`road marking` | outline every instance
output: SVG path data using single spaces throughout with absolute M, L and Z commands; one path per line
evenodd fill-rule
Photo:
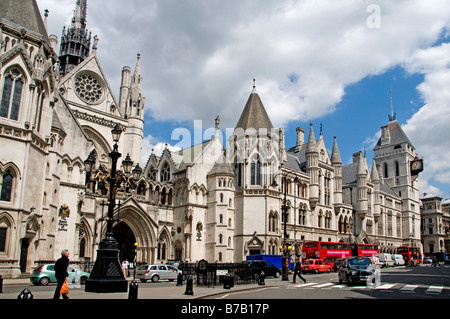
M 325 284 L 320 284 L 313 287 L 316 288 L 321 288 L 326 287 L 334 284 L 332 283 L 323 283 Z
M 414 290 L 419 286 L 417 285 L 407 285 L 403 287 L 399 290 L 402 292 L 407 293 L 414 293 Z
M 222 296 L 215 299 L 221 299 L 225 298 L 231 294 L 226 294 Z
M 382 290 L 389 289 L 396 285 L 395 283 L 393 284 L 385 284 L 375 288 L 376 289 Z
M 424 292 L 427 293 L 441 293 L 444 287 L 442 286 L 431 286 Z
M 299 288 L 300 287 L 305 287 L 313 285 L 314 285 L 318 284 L 316 283 L 312 282 L 314 283 L 307 283 L 295 285 L 290 285 L 293 287 Z

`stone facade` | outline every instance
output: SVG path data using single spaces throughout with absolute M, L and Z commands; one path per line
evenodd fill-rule
M 344 166 L 341 160 L 336 137 L 330 155 L 321 133 L 317 140 L 311 124 L 307 142 L 304 128 L 297 128 L 297 144 L 291 148 L 285 146 L 285 130 L 273 126 L 254 87 L 225 149 L 220 134 L 220 117 L 216 118 L 216 135 L 207 141 L 173 153 L 167 147 L 160 156 L 150 155 L 134 188 L 121 189 L 118 193 L 113 233 L 119 243 L 121 259 L 133 259 L 134 242 L 138 243 L 137 262 L 161 263 L 171 259 L 240 262 L 249 254 L 262 253 L 278 254 L 285 237 L 295 254 L 301 254 L 301 243 L 311 240 L 377 243 L 381 251 L 392 252 L 400 245 L 420 245 L 420 206 L 417 187 L 417 177 L 411 174 L 409 165 L 416 157 L 415 150 L 393 117 L 383 128 L 371 169 L 363 152 L 355 152 L 353 163 Z M 0 272 L 3 276 L 16 277 L 23 273 L 30 273 L 36 265 L 55 260 L 62 249 L 69 249 L 74 262 L 94 261 L 100 240 L 104 237 L 107 197 L 94 179 L 85 172 L 83 162 L 92 153 L 95 157 L 95 170 L 103 165 L 108 169 L 113 142 L 110 130 L 117 124 L 125 131 L 119 142 L 120 164 L 127 154 L 138 164 L 142 153 L 145 102 L 139 55 L 133 72 L 127 65 L 123 68 L 119 100 L 114 97 L 96 54 L 99 39 L 87 33 L 85 23 L 86 1 L 78 0 L 72 25 L 62 33 L 60 56 L 56 55 L 58 39 L 48 35 L 35 1 L 6 0 L 0 4 L 0 142 L 0 176 L 2 184 L 0 203 Z M 72 45 L 82 51 L 70 51 Z

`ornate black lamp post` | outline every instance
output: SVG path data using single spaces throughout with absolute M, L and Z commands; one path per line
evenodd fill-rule
M 287 180 L 289 173 L 284 176 L 284 202 L 282 206 L 282 211 L 284 223 L 284 227 L 283 244 L 278 248 L 283 252 L 282 263 L 282 281 L 289 281 L 288 274 L 288 262 L 289 254 L 292 248 L 288 245 L 287 240 L 287 208 L 288 210 L 287 201 L 287 191 L 288 185 Z M 275 179 L 278 174 L 274 178 L 273 182 L 271 186 L 276 188 L 278 185 Z M 300 180 L 296 176 L 293 181 L 296 183 Z
M 123 171 L 117 171 L 117 162 L 121 155 L 118 151 L 118 143 L 122 131 L 117 123 L 111 132 L 114 143 L 113 150 L 109 153 L 109 157 L 113 160 L 110 171 L 102 170 L 102 184 L 109 192 L 109 196 L 108 209 L 106 221 L 106 235 L 100 243 L 97 253 L 97 259 L 95 263 L 89 279 L 86 281 L 85 292 L 96 292 L 100 293 L 115 292 L 127 292 L 127 281 L 123 274 L 119 260 L 119 255 L 118 244 L 113 235 L 114 212 L 116 195 L 122 183 L 129 179 L 124 177 L 129 175 L 132 169 L 133 162 L 128 155 L 122 163 Z M 96 159 L 90 155 L 84 163 L 87 174 L 91 174 Z M 137 165 L 133 173 L 139 173 L 143 170 Z

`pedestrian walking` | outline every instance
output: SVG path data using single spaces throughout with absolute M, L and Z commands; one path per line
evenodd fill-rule
M 67 249 L 63 249 L 61 253 L 61 258 L 58 259 L 55 264 L 54 268 L 55 272 L 55 276 L 57 280 L 57 284 L 54 295 L 54 299 L 60 299 L 60 294 L 61 288 L 68 277 L 69 256 L 69 252 Z M 68 294 L 62 294 L 63 299 L 68 299 L 70 298 L 66 295 Z
M 436 267 L 436 265 L 440 266 L 439 262 L 436 256 L 433 256 L 432 259 L 432 266 L 435 267 Z
M 306 282 L 306 280 L 302 277 L 302 273 L 301 264 L 299 257 L 298 258 L 297 256 L 294 270 L 293 283 L 297 282 L 296 281 L 296 276 L 297 276 L 301 279 L 302 279 L 305 284 Z
M 129 276 L 128 267 L 129 267 L 129 263 L 127 259 L 125 259 L 122 263 L 122 269 L 125 277 L 128 277 Z

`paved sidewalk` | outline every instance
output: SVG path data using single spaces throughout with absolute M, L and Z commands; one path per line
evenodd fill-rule
M 289 284 L 292 281 L 281 281 L 281 278 L 270 278 L 265 280 L 265 285 L 253 284 L 248 284 L 236 285 L 230 289 L 224 289 L 223 286 L 206 287 L 193 285 L 193 295 L 185 295 L 186 287 L 185 283 L 181 286 L 176 286 L 176 281 L 169 286 L 163 285 L 160 283 L 142 283 L 138 281 L 138 299 L 199 299 L 225 293 L 234 293 L 248 290 L 275 287 Z M 3 293 L 0 293 L 0 299 L 16 299 L 23 289 L 21 286 L 18 290 L 14 290 L 14 286 L 25 285 L 33 295 L 33 299 L 51 299 L 53 295 L 55 284 L 50 285 L 54 289 L 43 289 L 43 287 L 35 286 L 30 283 L 29 279 L 3 279 Z M 128 299 L 128 292 L 124 293 L 93 293 L 84 291 L 85 287 L 83 285 L 71 287 L 69 294 L 70 298 L 75 300 L 80 299 Z M 130 283 L 132 279 L 128 278 Z

